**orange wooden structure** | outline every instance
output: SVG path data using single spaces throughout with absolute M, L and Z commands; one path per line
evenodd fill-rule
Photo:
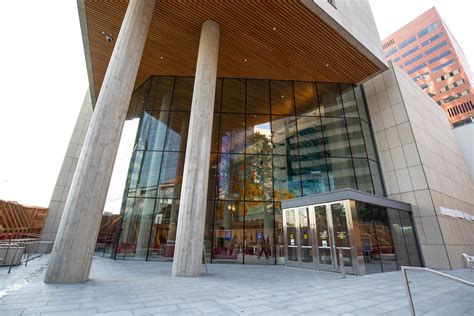
M 31 206 L 26 206 L 13 202 L 8 202 L 0 199 L 0 240 L 10 239 L 39 237 L 43 228 L 48 209 L 46 208 Z

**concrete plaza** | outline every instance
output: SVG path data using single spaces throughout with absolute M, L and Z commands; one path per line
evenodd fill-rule
M 161 315 L 165 314 L 182 315 L 205 314 L 219 315 L 256 314 L 279 315 L 311 314 L 316 315 L 410 315 L 401 272 L 378 273 L 359 277 L 348 275 L 346 279 L 341 279 L 339 274 L 276 266 L 208 264 L 208 273 L 199 278 L 177 278 L 171 276 L 171 263 L 162 263 L 127 261 L 117 261 L 94 257 L 90 281 L 81 284 L 57 285 L 43 284 L 43 278 L 49 257 L 44 256 L 28 263 L 28 267 L 22 266 L 13 268 L 11 274 L 7 275 L 7 268 L 0 268 L 0 315 Z M 417 314 L 434 315 L 474 315 L 474 289 L 425 272 L 409 272 Z M 455 270 L 447 273 L 474 282 L 474 270 Z

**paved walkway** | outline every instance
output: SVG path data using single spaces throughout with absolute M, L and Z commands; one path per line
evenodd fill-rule
M 170 276 L 171 263 L 116 261 L 100 258 L 94 259 L 90 281 L 82 284 L 68 285 L 46 285 L 42 281 L 48 257 L 44 256 L 29 263 L 27 267 L 15 267 L 9 276 L 6 268 L 0 268 L 0 315 L 118 315 L 192 315 L 196 314 L 235 315 L 257 314 L 278 315 L 310 314 L 317 315 L 410 315 L 401 272 L 394 272 L 341 279 L 339 274 L 276 266 L 265 266 L 220 264 L 208 265 L 209 273 L 200 278 L 174 278 Z M 418 314 L 435 315 L 474 315 L 474 289 L 422 272 L 413 272 L 410 277 Z M 474 270 L 456 270 L 448 273 L 474 282 Z

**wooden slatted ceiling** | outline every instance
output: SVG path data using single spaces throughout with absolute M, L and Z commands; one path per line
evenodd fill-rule
M 201 26 L 204 21 L 210 19 L 217 21 L 221 28 L 218 76 L 226 78 L 245 78 L 287 80 L 300 80 L 334 82 L 357 83 L 376 73 L 379 68 L 297 0 L 157 0 L 154 13 L 135 86 L 137 87 L 152 75 L 194 76 Z M 115 42 L 107 42 L 103 33 L 111 34 L 116 40 L 127 7 L 128 1 L 109 1 L 85 0 L 86 20 L 89 38 L 94 86 L 97 94 L 100 89 Z

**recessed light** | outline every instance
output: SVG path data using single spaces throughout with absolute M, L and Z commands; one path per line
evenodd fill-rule
M 164 59 L 164 57 L 162 56 L 160 56 L 160 59 Z
M 245 59 L 244 58 L 244 62 L 247 62 L 249 60 Z
M 281 97 L 282 98 L 284 98 L 283 94 Z
M 326 64 L 326 67 L 329 67 L 329 64 Z
M 273 31 L 276 31 L 278 29 L 275 27 L 273 27 Z

